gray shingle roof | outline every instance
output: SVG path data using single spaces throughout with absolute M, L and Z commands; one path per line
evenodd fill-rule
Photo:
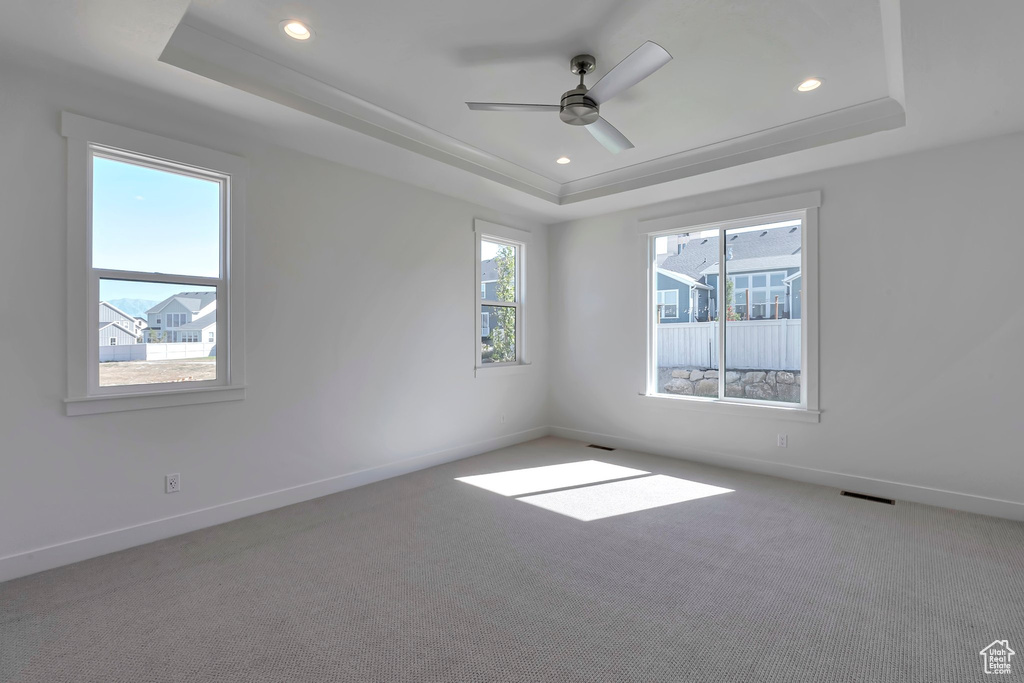
M 199 311 L 210 303 L 216 300 L 216 292 L 180 292 L 178 294 L 168 297 L 153 307 L 147 310 L 145 314 L 157 313 L 173 300 L 178 300 L 189 310 L 195 312 Z
M 788 228 L 778 228 L 770 230 L 740 233 L 727 237 L 726 248 L 732 248 L 732 261 L 740 262 L 750 260 L 752 265 L 758 260 L 768 257 L 779 257 L 799 254 L 801 246 L 801 238 L 799 230 Z M 684 244 L 681 253 L 671 255 L 660 265 L 663 269 L 684 274 L 699 280 L 704 272 L 714 272 L 717 268 L 710 268 L 718 263 L 718 237 L 695 237 Z M 794 265 L 799 268 L 798 258 Z
M 496 258 L 492 258 L 481 262 L 481 282 L 487 282 L 496 281 L 498 277 Z

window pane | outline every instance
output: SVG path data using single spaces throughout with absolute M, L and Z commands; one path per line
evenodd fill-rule
M 751 283 L 749 306 L 744 306 L 743 294 L 734 292 L 735 311 L 727 317 L 725 328 L 726 364 L 725 372 L 726 397 L 732 397 L 784 403 L 801 403 L 801 321 L 790 317 L 783 278 L 800 271 L 801 232 L 799 221 L 789 221 L 770 228 L 762 226 L 727 231 L 727 238 L 735 247 L 735 257 L 726 262 L 727 273 L 739 281 L 749 276 Z M 785 268 L 786 272 L 742 274 L 744 269 L 764 268 L 764 259 L 771 259 L 772 267 Z
M 718 345 L 715 319 L 718 303 L 714 295 L 717 280 L 720 242 L 717 229 L 666 236 L 667 253 L 655 252 L 656 266 L 655 285 L 658 307 L 652 314 L 654 327 L 656 392 L 668 395 L 718 397 Z
M 481 240 L 481 290 L 484 294 L 484 300 L 511 302 L 517 301 L 516 282 L 516 265 L 518 254 L 517 247 L 485 240 Z
M 99 386 L 115 386 L 216 380 L 216 346 L 213 342 L 199 343 L 204 333 L 212 340 L 216 331 L 217 296 L 215 288 L 121 280 L 101 279 L 99 309 Z M 182 325 L 171 332 L 167 328 L 175 319 Z M 159 320 L 167 320 L 167 325 L 160 324 Z
M 219 277 L 221 196 L 221 183 L 121 161 L 95 156 L 93 160 L 92 216 L 93 222 L 93 266 L 97 268 L 215 277 Z
M 516 338 L 516 308 L 507 306 L 481 306 L 481 363 L 501 363 L 517 361 Z M 487 326 L 482 325 L 486 322 Z

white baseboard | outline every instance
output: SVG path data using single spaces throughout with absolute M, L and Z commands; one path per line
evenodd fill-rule
M 1024 503 L 1017 502 L 940 489 L 849 474 L 714 452 L 694 452 L 684 448 L 670 449 L 643 440 L 554 426 L 548 432 L 552 436 L 709 464 L 843 489 L 881 497 L 908 501 L 986 515 L 1024 521 Z
M 547 427 L 541 427 L 418 456 L 404 460 L 262 494 L 206 508 L 11 555 L 0 557 L 0 582 L 73 563 L 289 505 L 331 494 L 419 470 L 543 437 L 549 434 Z

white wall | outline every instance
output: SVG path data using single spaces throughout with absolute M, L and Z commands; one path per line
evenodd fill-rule
M 3 244 L 0 250 L 0 397 L 0 579 L 289 502 L 413 467 L 475 453 L 543 433 L 546 422 L 547 257 L 545 228 L 417 188 L 242 137 L 230 118 L 142 91 L 123 94 L 117 84 L 72 82 L 62 76 L 4 63 L 0 103 L 0 127 L 5 133 L 0 169 Z M 58 134 L 61 109 L 240 154 L 249 160 L 247 223 L 247 398 L 240 402 L 77 417 L 64 417 L 66 168 L 65 140 Z M 474 217 L 532 230 L 536 237 L 529 257 L 531 350 L 534 366 L 525 374 L 475 379 L 472 371 L 475 345 Z M 163 474 L 181 472 L 182 492 L 164 495 Z M 216 506 L 313 482 L 319 484 L 225 508 Z M 28 344 L 11 322 L 31 314 L 34 332 Z M 317 329 L 295 353 L 294 330 L 306 329 L 315 320 Z M 331 478 L 383 466 L 384 470 L 340 480 Z
M 887 495 L 1024 518 L 1024 310 L 1024 217 L 1024 135 L 1016 135 L 833 170 L 551 227 L 551 422 L 558 434 L 725 464 Z M 644 317 L 640 299 L 643 281 L 637 220 L 819 189 L 824 201 L 820 214 L 820 424 L 717 415 L 638 395 L 643 389 Z M 788 449 L 776 448 L 776 433 L 789 434 Z

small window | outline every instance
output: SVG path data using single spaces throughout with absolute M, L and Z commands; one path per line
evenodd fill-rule
M 678 310 L 679 294 L 678 290 L 659 290 L 657 294 L 657 303 L 659 311 L 659 316 L 661 320 L 679 318 Z
M 477 282 L 479 294 L 477 310 L 480 331 L 476 365 L 480 368 L 526 364 L 525 357 L 526 336 L 525 281 L 526 241 L 527 233 L 477 220 Z
M 115 337 L 111 337 L 109 340 L 109 345 L 111 346 L 115 346 L 117 345 L 117 341 Z

